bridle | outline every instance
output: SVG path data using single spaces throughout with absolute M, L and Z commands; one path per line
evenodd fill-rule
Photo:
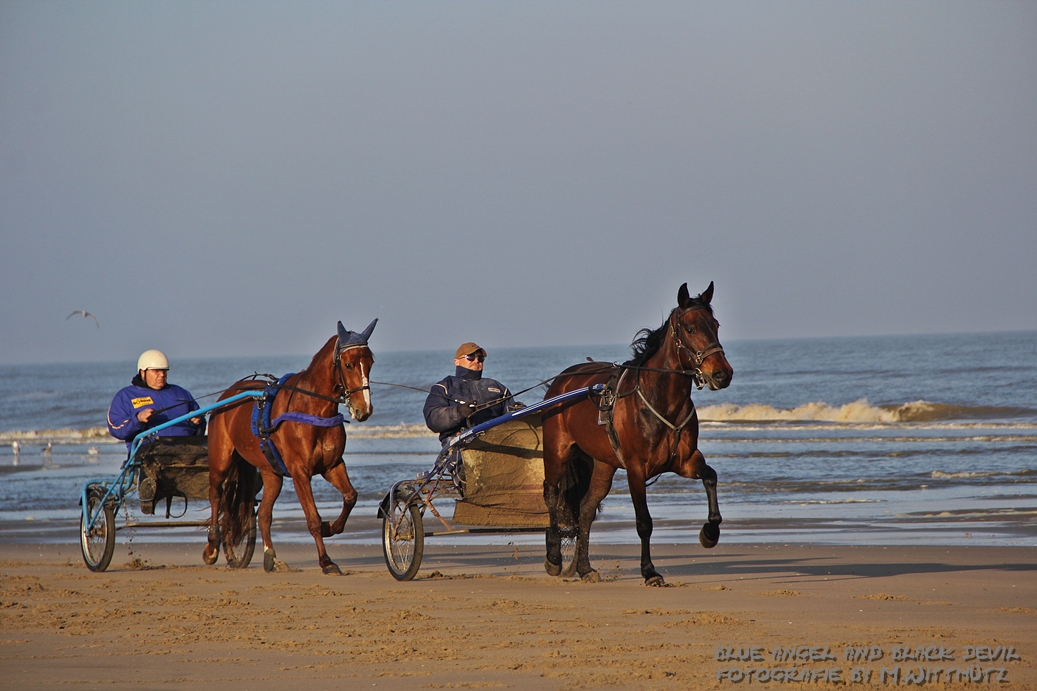
M 693 310 L 706 309 L 705 304 L 674 311 L 669 319 L 669 326 L 677 358 L 678 369 L 649 368 L 638 365 L 615 365 L 616 370 L 602 394 L 601 400 L 595 404 L 599 410 L 599 419 L 603 419 L 606 435 L 622 467 L 626 467 L 617 433 L 613 424 L 614 406 L 619 399 L 635 394 L 651 414 L 673 432 L 669 455 L 670 463 L 676 457 L 682 432 L 697 414 L 694 403 L 688 398 L 692 410 L 679 422 L 672 422 L 650 402 L 641 387 L 641 372 L 653 372 L 661 374 L 676 374 L 689 377 L 700 390 L 708 376 L 701 371 L 701 364 L 710 356 L 724 351 L 717 339 L 701 350 L 689 347 L 680 336 L 675 323 L 685 314 Z M 632 390 L 623 393 L 619 391 L 626 374 L 633 369 L 636 374 L 635 384 Z M 690 367 L 683 361 L 686 352 L 694 366 Z
M 681 369 L 673 371 L 691 377 L 696 387 L 701 390 L 709 377 L 702 372 L 701 365 L 707 358 L 718 353 L 725 356 L 725 351 L 717 339 L 701 350 L 689 347 L 682 339 L 676 325 L 685 314 L 692 311 L 706 309 L 706 305 L 690 307 L 679 312 L 675 310 L 670 320 L 670 329 L 677 357 L 677 361 Z M 689 367 L 685 365 L 683 356 L 685 352 L 690 358 L 693 366 Z
M 370 391 L 370 382 L 361 370 L 362 380 L 366 382 L 360 386 L 350 389 L 346 386 L 345 375 L 342 368 L 341 359 L 342 354 L 349 350 L 369 346 L 366 342 L 357 343 L 339 344 L 336 347 L 335 360 L 335 367 L 342 392 L 338 397 L 337 402 L 343 404 L 348 404 L 349 397 L 354 393 L 365 390 Z

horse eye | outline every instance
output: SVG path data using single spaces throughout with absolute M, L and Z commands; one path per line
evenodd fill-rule
M 689 335 L 694 333 L 695 330 L 694 327 L 686 324 L 682 326 L 684 329 Z
M 346 363 L 345 365 L 346 369 L 351 370 L 355 367 L 354 366 L 352 363 Z

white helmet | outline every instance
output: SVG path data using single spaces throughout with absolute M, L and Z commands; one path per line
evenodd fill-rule
M 146 351 L 140 355 L 137 365 L 137 370 L 169 370 L 169 365 L 166 355 L 161 351 L 153 349 Z

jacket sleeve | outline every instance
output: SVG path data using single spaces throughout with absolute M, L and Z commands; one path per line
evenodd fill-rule
M 504 409 L 503 414 L 517 410 L 525 407 L 525 404 L 513 398 L 511 392 L 507 387 L 503 387 L 505 399 L 504 402 Z
M 136 412 L 130 400 L 130 394 L 122 390 L 114 397 L 107 416 L 107 423 L 110 434 L 118 439 L 126 441 L 130 440 L 144 429 L 144 425 L 137 419 Z
M 430 394 L 427 398 L 423 410 L 424 418 L 429 429 L 434 432 L 442 433 L 461 426 L 464 422 L 464 418 L 461 414 L 460 406 L 453 402 L 445 385 L 441 382 L 433 386 Z
M 199 416 L 201 420 L 195 431 L 195 434 L 200 435 L 205 435 L 207 423 L 204 414 Z M 193 412 L 200 409 L 200 404 L 198 404 L 194 397 L 188 394 L 190 398 L 189 407 L 189 411 Z

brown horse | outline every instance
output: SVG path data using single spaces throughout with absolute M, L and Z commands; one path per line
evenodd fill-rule
M 594 384 L 607 384 L 604 394 L 545 411 L 543 424 L 545 473 L 544 496 L 550 514 L 545 567 L 552 576 L 561 574 L 559 516 L 566 510 L 579 518 L 579 531 L 575 566 L 583 580 L 599 580 L 589 561 L 589 531 L 598 507 L 610 490 L 616 469 L 626 469 L 641 545 L 641 572 L 647 585 L 663 585 L 663 578 L 655 569 L 650 556 L 650 541 L 653 525 L 646 501 L 646 481 L 669 471 L 690 479 L 701 479 L 708 497 L 708 521 L 700 532 L 700 542 L 707 548 L 717 545 L 721 520 L 716 493 L 717 476 L 698 449 L 698 419 L 691 397 L 692 384 L 716 390 L 729 386 L 734 373 L 717 338 L 718 326 L 710 306 L 714 288 L 713 283 L 698 297 L 690 297 L 685 283 L 678 291 L 678 305 L 658 329 L 640 331 L 632 346 L 634 358 L 624 364 L 586 363 L 569 368 L 556 378 L 544 398 Z M 583 487 L 578 505 L 572 505 L 572 486 Z
M 328 556 L 322 538 L 340 534 L 357 499 L 342 458 L 346 437 L 341 417 L 335 418 L 340 403 L 348 403 L 350 414 L 355 421 L 365 421 L 372 413 L 369 377 L 374 358 L 367 344 L 377 319 L 362 333 L 349 332 L 338 322 L 338 336 L 330 338 L 305 370 L 286 379 L 272 402 L 270 416 L 273 420 L 287 412 L 289 419 L 278 424 L 270 436 L 292 481 L 306 518 L 307 527 L 316 542 L 320 566 L 325 574 L 341 574 L 338 567 Z M 271 539 L 272 508 L 283 487 L 283 474 L 268 460 L 253 429 L 253 406 L 251 399 L 214 411 L 209 424 L 208 444 L 212 517 L 203 559 L 209 565 L 216 561 L 222 536 L 229 563 L 234 561 L 229 545 L 238 544 L 252 517 L 255 488 L 240 488 L 239 478 L 253 478 L 252 465 L 259 469 L 262 477 L 263 495 L 258 511 L 258 523 L 264 546 L 264 570 L 269 571 L 287 569 L 277 558 Z M 335 523 L 322 522 L 311 490 L 311 478 L 318 473 L 343 494 L 343 509 Z M 222 399 L 248 390 L 263 389 L 267 384 L 253 380 L 240 380 L 224 392 Z M 336 423 L 330 426 L 318 426 L 313 419 Z

